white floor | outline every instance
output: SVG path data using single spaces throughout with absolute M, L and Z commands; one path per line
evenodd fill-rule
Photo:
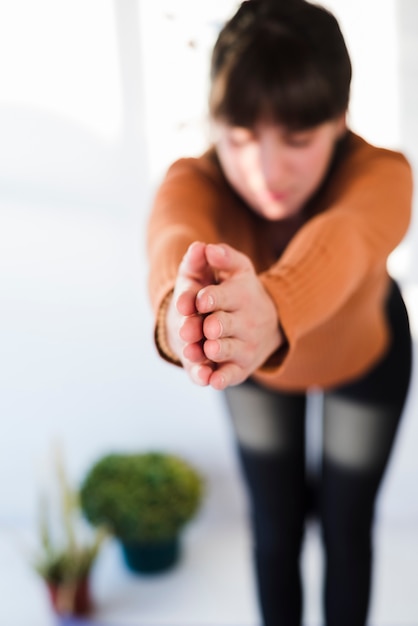
M 181 563 L 169 573 L 152 577 L 136 576 L 126 571 L 117 543 L 109 542 L 96 565 L 93 580 L 93 590 L 96 606 L 93 623 L 111 626 L 255 626 L 259 624 L 251 574 L 248 535 L 244 524 L 214 525 L 200 521 L 193 524 L 184 537 Z M 381 527 L 376 534 L 376 572 L 370 622 L 371 626 L 418 626 L 417 570 L 418 564 L 418 529 L 403 525 Z M 22 535 L 15 530 L 0 533 L 0 578 L 2 586 L 0 609 L 0 625 L 5 626 L 54 626 L 54 621 L 43 584 L 22 559 Z M 321 582 L 321 555 L 317 534 L 312 528 L 307 537 L 303 560 L 305 587 L 305 626 L 318 626 L 322 625 L 320 604 Z

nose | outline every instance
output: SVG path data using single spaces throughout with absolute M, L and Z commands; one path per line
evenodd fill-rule
M 277 137 L 268 134 L 260 137 L 259 149 L 261 170 L 265 181 L 268 188 L 273 191 L 281 191 L 283 187 L 283 183 L 288 170 L 288 166 L 285 148 Z

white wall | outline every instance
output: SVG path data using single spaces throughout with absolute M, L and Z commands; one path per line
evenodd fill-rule
M 218 394 L 191 386 L 180 371 L 158 360 L 152 344 L 152 322 L 147 298 L 144 227 L 154 186 L 167 164 L 177 155 L 201 150 L 205 141 L 204 112 L 208 51 L 219 24 L 236 2 L 207 2 L 205 9 L 190 0 L 177 3 L 175 14 L 169 2 L 90 0 L 17 0 L 0 4 L 0 416 L 2 423 L 0 448 L 0 524 L 25 524 L 34 514 L 36 492 L 51 442 L 61 440 L 73 478 L 78 479 L 96 456 L 112 449 L 167 448 L 185 455 L 206 473 L 210 486 L 207 514 L 215 519 L 229 519 L 240 512 L 241 500 L 229 433 Z M 352 125 L 372 141 L 404 147 L 417 164 L 417 127 L 413 127 L 414 142 L 402 116 L 408 108 L 410 121 L 414 110 L 403 99 L 413 78 L 408 43 L 399 39 L 392 0 L 369 3 L 380 11 L 379 28 L 368 28 L 375 18 L 363 1 L 334 0 L 326 3 L 339 13 L 350 45 L 357 74 L 352 107 Z M 414 392 L 385 502 L 388 513 L 418 519 L 418 506 L 405 492 L 418 475 L 418 463 L 412 443 L 415 426 L 409 415 L 418 402 Z M 416 227 L 411 240 L 393 259 L 394 270 L 405 285 L 415 314 L 417 277 L 412 255 L 417 242 Z M 407 71 L 401 75 L 396 61 L 404 52 Z

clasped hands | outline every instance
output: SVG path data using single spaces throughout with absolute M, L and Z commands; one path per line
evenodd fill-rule
M 251 260 L 244 254 L 225 244 L 206 244 L 195 241 L 188 249 L 180 265 L 171 301 L 168 308 L 166 320 L 166 335 L 170 348 L 178 357 L 192 381 L 202 386 L 209 385 L 215 389 L 222 390 L 231 385 L 236 385 L 244 381 L 274 353 L 284 340 L 279 327 L 277 311 L 272 299 L 258 278 Z

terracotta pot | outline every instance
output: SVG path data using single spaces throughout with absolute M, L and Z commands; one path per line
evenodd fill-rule
M 92 605 L 89 582 L 88 578 L 73 583 L 62 583 L 60 584 L 47 581 L 47 585 L 52 606 L 58 615 L 66 615 L 83 616 L 88 615 L 91 611 Z

